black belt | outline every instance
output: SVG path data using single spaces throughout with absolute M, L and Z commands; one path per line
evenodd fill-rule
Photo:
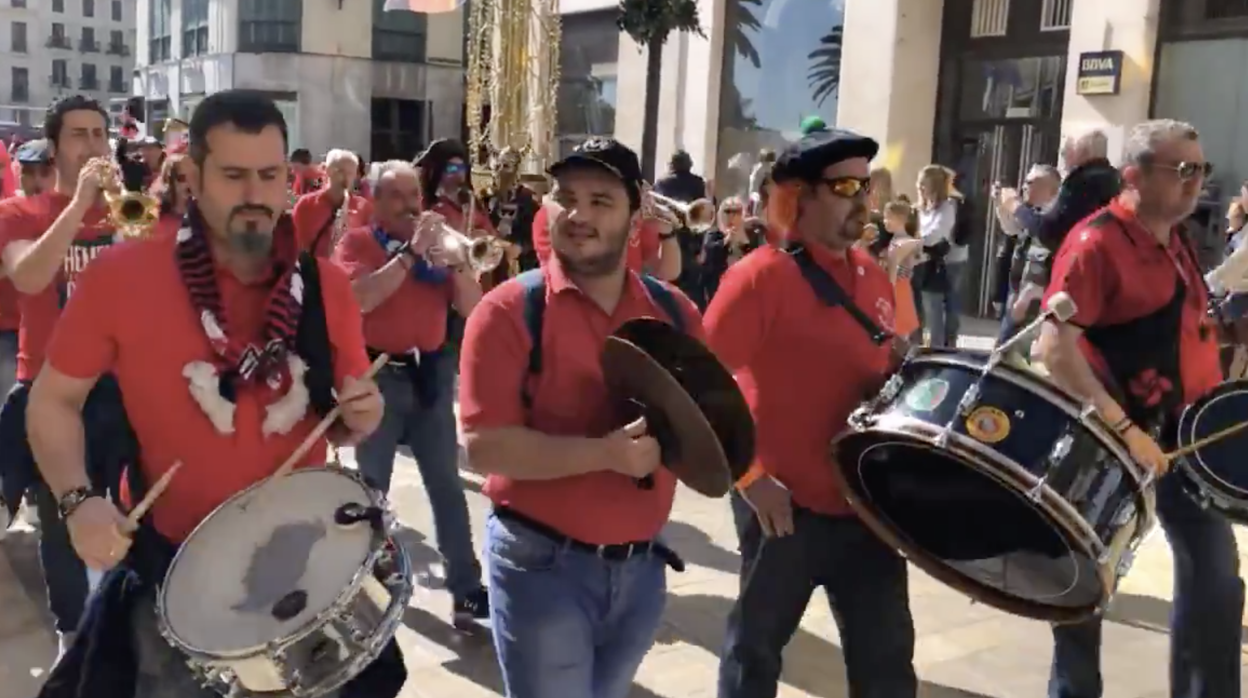
M 637 556 L 653 554 L 659 558 L 675 572 L 683 572 L 686 564 L 675 551 L 657 540 L 601 545 L 583 542 L 565 535 L 551 527 L 506 507 L 495 507 L 494 512 L 499 519 L 519 524 L 562 546 L 589 553 L 608 561 L 622 561 Z
M 390 354 L 386 365 L 391 366 L 407 368 L 416 368 L 419 363 L 415 355 L 410 352 L 402 354 Z M 370 361 L 374 361 L 383 354 L 387 353 L 371 348 L 365 348 Z

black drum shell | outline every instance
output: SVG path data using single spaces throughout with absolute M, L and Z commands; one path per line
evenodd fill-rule
M 1182 457 L 1175 472 L 1182 479 L 1184 488 L 1202 507 L 1212 509 L 1234 522 L 1248 525 L 1248 467 L 1244 455 L 1248 450 L 1248 430 L 1231 434 Z M 1185 448 L 1224 429 L 1248 422 L 1248 380 L 1232 380 L 1221 384 L 1187 407 L 1182 413 L 1176 433 L 1176 443 L 1179 448 Z
M 987 356 L 973 351 L 927 350 L 907 360 L 877 399 L 864 405 L 851 421 L 851 431 L 837 440 L 838 464 L 851 501 L 868 522 L 873 518 L 890 531 L 892 541 L 927 571 L 985 603 L 1019 615 L 1056 622 L 1074 622 L 1093 615 L 1105 605 L 1119 577 L 1130 564 L 1132 547 L 1152 520 L 1151 502 L 1143 495 L 1144 474 L 1128 457 L 1126 447 L 1098 417 L 1084 413 L 1078 401 L 1033 373 L 1001 364 L 980 382 Z M 1050 591 L 1029 598 L 982 577 L 987 561 L 1010 559 L 1025 551 L 1033 573 L 1069 585 L 1062 594 Z M 961 398 L 978 383 L 978 396 L 971 405 L 960 405 Z M 945 447 L 938 438 L 950 421 L 954 424 Z M 1054 453 L 1058 442 L 1067 444 L 1065 455 Z M 885 504 L 880 492 L 886 490 L 894 504 Z

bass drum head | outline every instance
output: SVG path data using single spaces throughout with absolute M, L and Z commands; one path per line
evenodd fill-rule
M 989 605 L 1011 613 L 1047 621 L 1066 622 L 1086 617 L 1100 607 L 1106 593 L 1097 562 L 1074 542 L 1070 533 L 1022 492 L 992 474 L 991 469 L 939 448 L 920 437 L 868 430 L 845 435 L 836 443 L 838 477 L 856 512 L 870 528 L 932 576 Z
M 312 468 L 298 470 L 269 484 L 252 499 L 253 488 L 227 501 L 195 529 L 178 553 L 166 576 L 159 610 L 170 638 L 188 652 L 221 658 L 250 656 L 272 642 L 290 638 L 336 603 L 372 554 L 374 533 L 368 522 L 346 527 L 335 525 L 334 513 L 343 504 L 375 505 L 373 495 L 359 480 L 336 469 Z M 279 602 L 287 605 L 276 613 Z
M 1248 428 L 1202 447 L 1187 455 L 1181 471 L 1185 477 L 1192 481 L 1194 493 L 1197 497 L 1205 496 L 1220 512 L 1241 523 L 1248 523 L 1248 463 L 1243 458 L 1248 449 Z M 1177 437 L 1178 447 L 1185 447 L 1226 429 L 1248 421 L 1248 379 L 1224 383 L 1188 407 L 1181 417 Z

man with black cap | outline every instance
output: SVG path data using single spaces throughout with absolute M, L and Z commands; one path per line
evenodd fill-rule
M 613 139 L 593 138 L 550 168 L 556 183 L 551 197 L 553 258 L 544 269 L 530 271 L 488 292 L 469 317 L 463 345 L 460 390 L 461 418 L 472 468 L 488 476 L 484 491 L 495 505 L 487 525 L 488 582 L 494 640 L 508 698 L 623 698 L 659 627 L 666 592 L 665 565 L 679 566 L 679 559 L 657 539 L 671 511 L 676 478 L 661 466 L 661 451 L 641 420 L 620 429 L 617 405 L 610 399 L 598 359 L 609 335 L 624 322 L 637 317 L 656 317 L 701 338 L 701 325 L 695 305 L 672 286 L 629 270 L 625 259 L 631 230 L 640 213 L 642 174 L 636 153 Z M 636 478 L 654 477 L 650 488 L 639 487 Z
M 729 269 L 706 313 L 708 343 L 738 380 L 757 424 L 756 462 L 737 484 L 738 493 L 754 514 L 737 516 L 742 555 L 741 591 L 730 616 L 720 669 L 719 698 L 771 698 L 776 696 L 783 649 L 794 634 L 816 588 L 822 586 L 834 610 L 844 652 L 851 698 L 915 696 L 918 686 L 912 660 L 915 638 L 908 600 L 905 559 L 874 536 L 854 515 L 831 475 L 836 466 L 828 446 L 863 399 L 877 391 L 895 362 L 891 335 L 894 313 L 893 288 L 887 273 L 856 245 L 869 221 L 870 160 L 879 152 L 877 142 L 847 131 L 824 127 L 812 130 L 782 153 L 774 168 L 767 222 L 786 239 L 783 245 L 761 247 Z

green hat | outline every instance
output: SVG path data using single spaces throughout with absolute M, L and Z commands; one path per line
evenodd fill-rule
M 823 118 L 816 115 L 806 117 L 802 120 L 799 129 L 802 136 L 810 135 L 813 132 L 827 130 L 827 125 Z

